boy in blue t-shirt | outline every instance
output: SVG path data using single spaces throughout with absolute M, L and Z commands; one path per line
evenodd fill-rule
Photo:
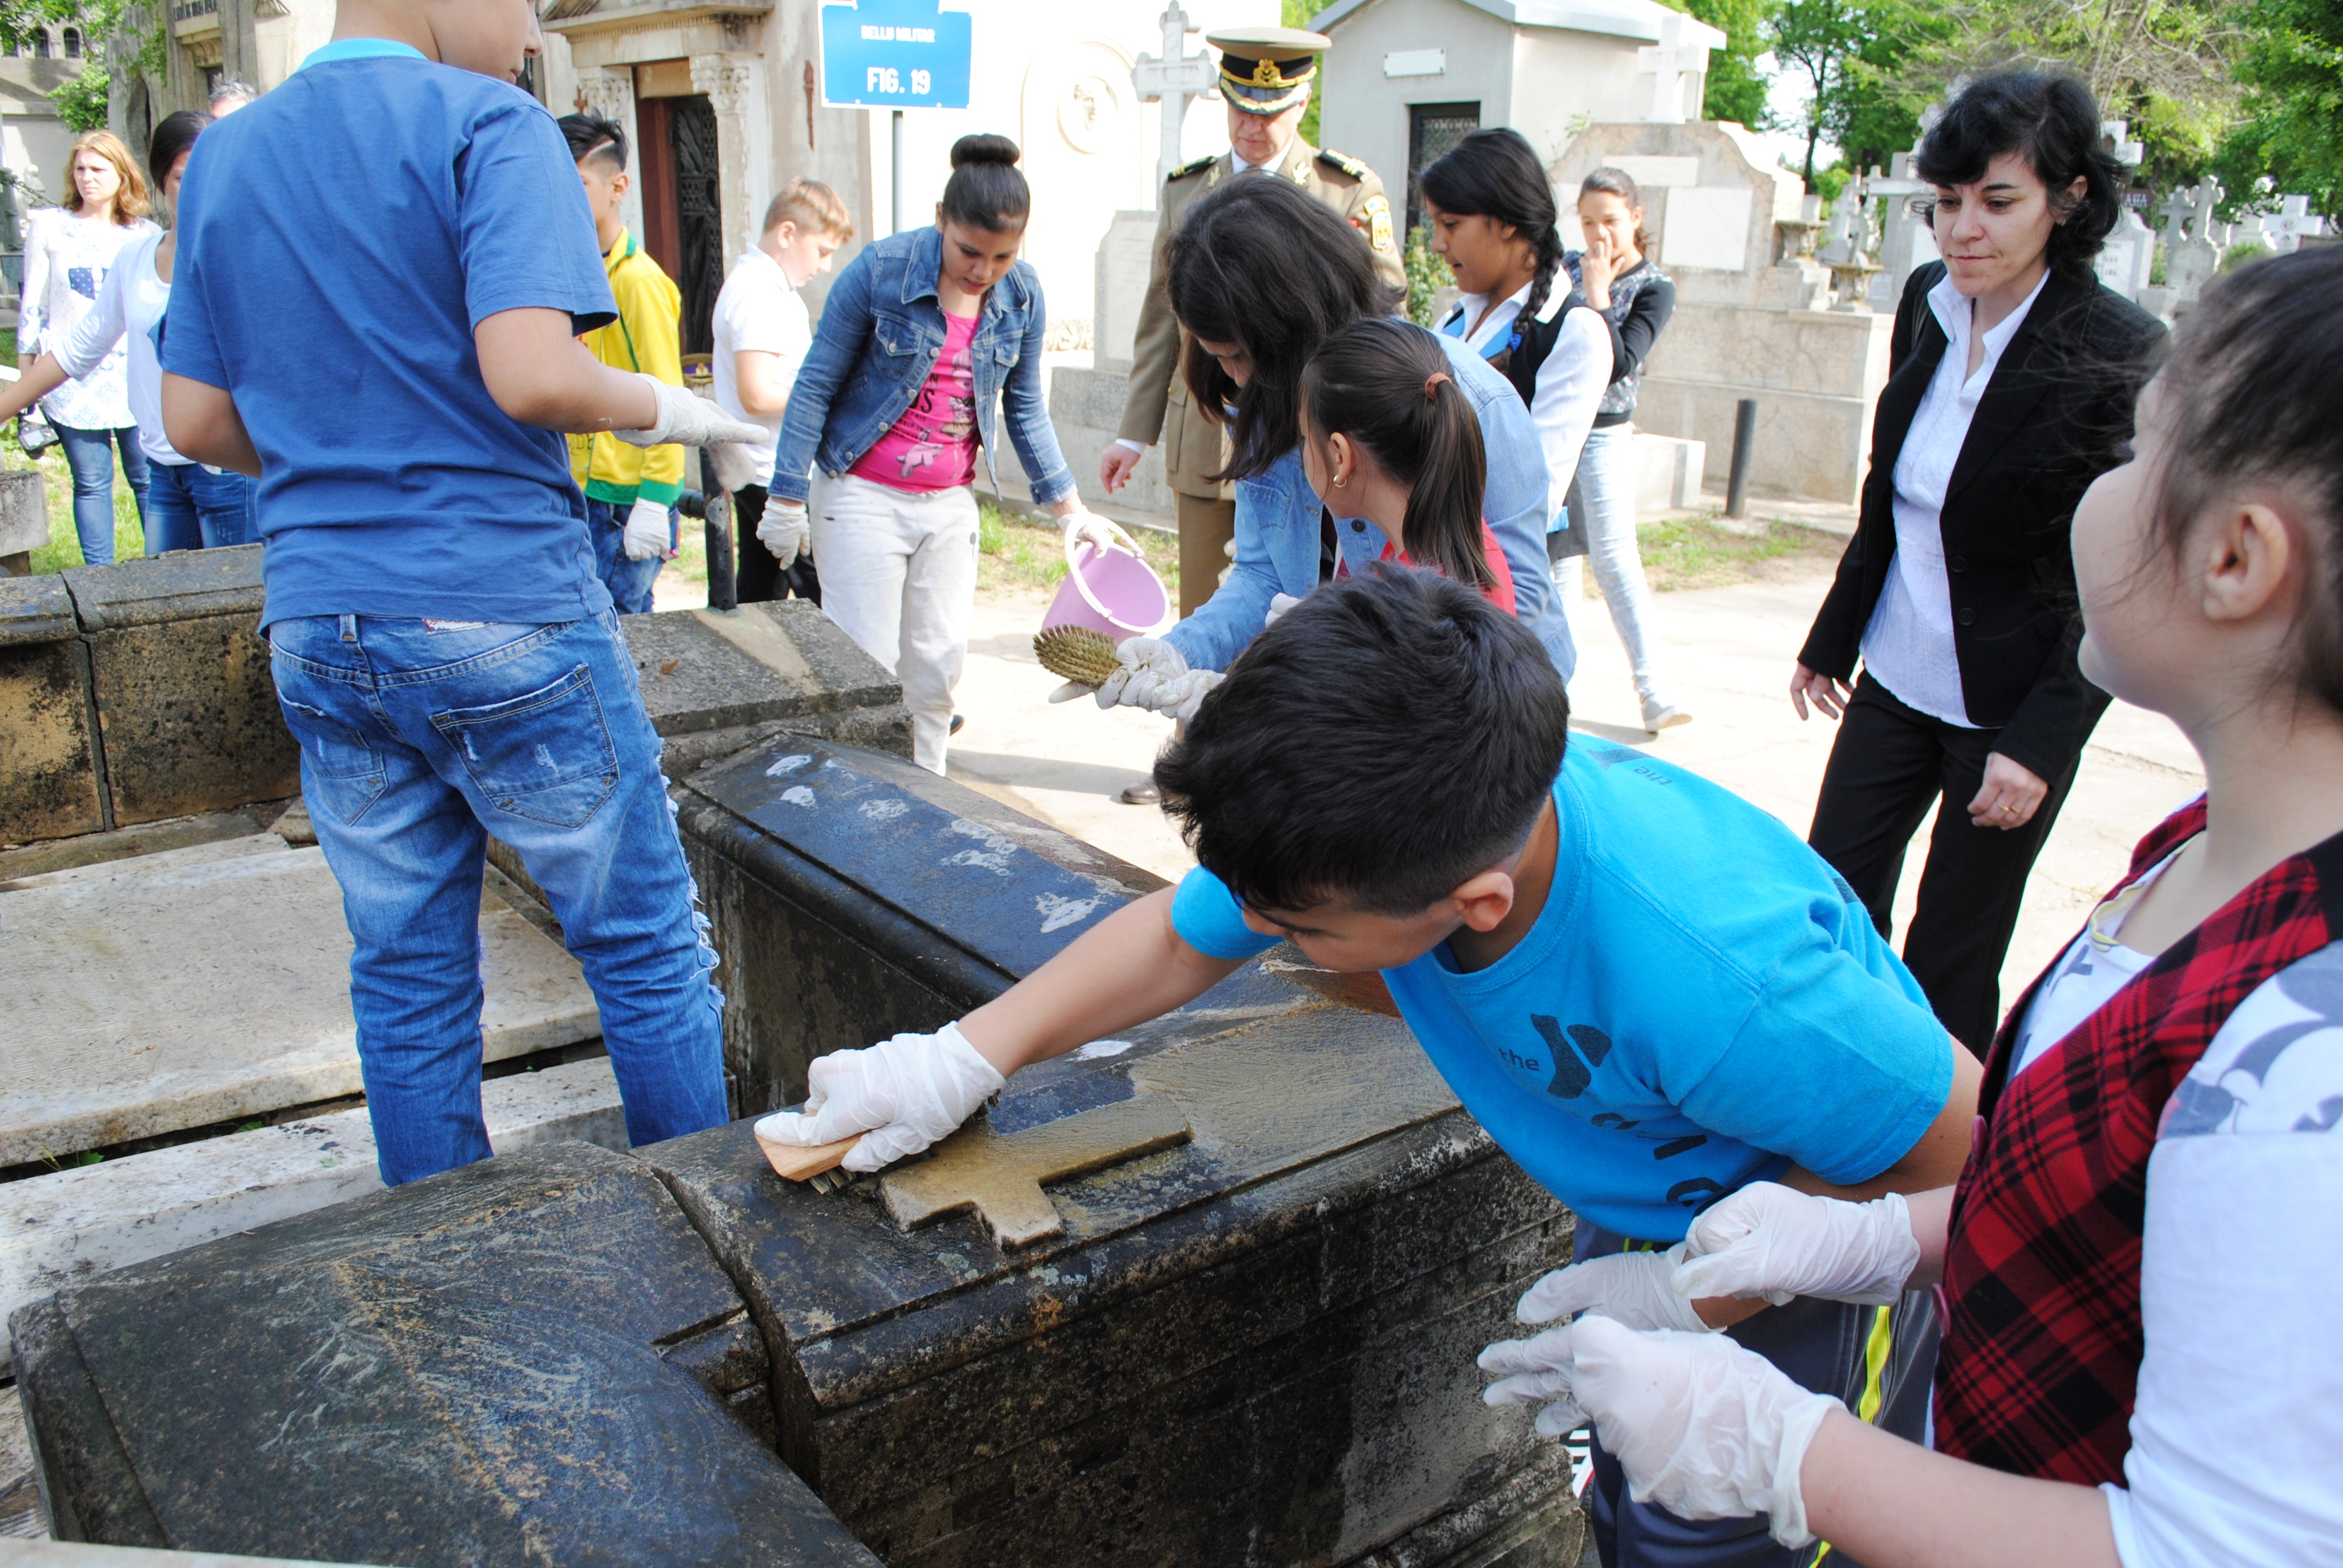
M 602 367 L 576 339 L 615 314 L 582 188 L 552 116 L 512 84 L 539 41 L 532 0 L 343 0 L 334 38 L 284 85 L 206 134 L 184 180 L 174 293 L 162 340 L 164 422 L 187 457 L 256 476 L 273 678 L 301 755 L 304 795 L 346 903 L 359 1055 L 383 1179 L 392 1185 L 490 1155 L 482 1117 L 478 912 L 487 832 L 512 844 L 546 892 L 592 988 L 635 1143 L 688 1133 L 726 1120 L 717 998 L 650 729 L 593 558 L 561 432 L 609 430 L 639 446 L 759 438 L 688 391 Z
M 1685 1302 L 1668 1287 L 1665 1249 L 1709 1203 L 1756 1180 L 1865 1198 L 1952 1179 L 1967 1150 L 1977 1064 L 1953 1042 L 1846 885 L 1780 823 L 1718 787 L 1630 749 L 1567 737 L 1563 682 L 1530 632 L 1469 589 L 1426 572 L 1378 573 L 1323 587 L 1257 638 L 1158 766 L 1155 777 L 1201 861 L 1180 886 L 1120 910 L 1011 991 L 940 1031 L 817 1059 L 807 1112 L 766 1118 L 760 1135 L 809 1145 L 864 1134 L 845 1162 L 866 1171 L 920 1150 L 962 1121 L 1014 1070 L 1182 1006 L 1281 940 L 1337 971 L 1382 970 L 1410 1028 L 1465 1107 L 1523 1167 L 1578 1214 L 1577 1267 L 1545 1277 L 1522 1301 L 1527 1322 L 1595 1307 L 1638 1326 L 1701 1330 L 1723 1324 L 1802 1382 L 1918 1435 L 1935 1319 L 1925 1296 L 1890 1311 L 1804 1300 L 1770 1311 L 1739 1302 Z M 1593 1513 L 1606 1563 L 1787 1564 L 1762 1521 L 1684 1522 L 1634 1502 L 1598 1442 Z

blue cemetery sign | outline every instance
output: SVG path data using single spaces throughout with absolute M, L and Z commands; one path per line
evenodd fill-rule
M 967 108 L 970 103 L 972 39 L 970 14 L 964 11 L 942 11 L 937 0 L 859 0 L 859 4 L 828 4 L 821 10 L 824 100 L 830 106 Z

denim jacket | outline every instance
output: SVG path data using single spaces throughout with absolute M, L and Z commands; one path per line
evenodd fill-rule
M 850 469 L 907 410 L 935 366 L 946 336 L 936 282 L 940 264 L 941 235 L 932 226 L 880 239 L 867 246 L 841 273 L 828 294 L 818 329 L 789 394 L 769 488 L 776 499 L 806 500 L 812 465 L 835 477 Z M 1020 260 L 986 295 L 971 350 L 979 440 L 997 491 L 995 402 L 1006 399 L 1009 434 L 1038 503 L 1048 504 L 1073 496 L 1077 486 L 1058 445 L 1042 397 L 1040 373 L 1046 315 L 1042 291 L 1031 265 Z
M 1229 577 L 1202 608 L 1164 634 L 1193 668 L 1224 669 L 1264 624 L 1270 601 L 1278 593 L 1304 597 L 1319 585 L 1321 501 L 1307 483 L 1297 447 L 1260 477 L 1236 482 L 1235 560 Z M 1543 447 L 1526 407 L 1508 381 L 1460 339 L 1442 337 L 1456 379 L 1480 416 L 1488 466 L 1483 513 L 1503 551 L 1513 578 L 1517 618 L 1537 636 L 1566 681 L 1574 672 L 1576 656 L 1571 631 L 1551 582 L 1545 541 L 1548 481 Z M 1350 570 L 1357 574 L 1380 558 L 1387 538 L 1373 521 L 1336 516 L 1336 536 Z

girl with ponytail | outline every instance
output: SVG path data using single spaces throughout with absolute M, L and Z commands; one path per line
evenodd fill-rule
M 1433 569 L 1478 589 L 1509 613 L 1515 611 L 1513 580 L 1502 547 L 1483 518 L 1487 458 L 1481 424 L 1436 337 L 1418 327 L 1387 317 L 1356 320 L 1327 338 L 1304 370 L 1301 385 L 1301 441 L 1303 475 L 1325 506 L 1366 518 L 1389 538 L 1382 558 Z
M 1566 264 L 1554 191 L 1531 146 L 1512 128 L 1474 131 L 1418 176 L 1418 189 L 1431 230 L 1431 248 L 1446 258 L 1464 297 L 1438 326 L 1440 333 L 1465 343 L 1504 376 L 1531 411 L 1549 475 L 1548 564 L 1565 611 L 1581 597 L 1578 560 L 1594 546 L 1586 518 L 1566 505 L 1591 431 L 1620 360 L 1620 339 L 1610 320 L 1590 307 Z M 1599 554 L 1596 571 L 1641 680 L 1646 673 L 1639 598 L 1611 590 L 1615 548 Z

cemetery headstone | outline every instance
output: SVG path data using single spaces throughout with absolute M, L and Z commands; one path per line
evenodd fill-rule
M 2094 265 L 2098 280 L 2127 299 L 2137 302 L 2147 286 L 2153 263 L 2156 237 L 2134 208 L 2125 206 Z

